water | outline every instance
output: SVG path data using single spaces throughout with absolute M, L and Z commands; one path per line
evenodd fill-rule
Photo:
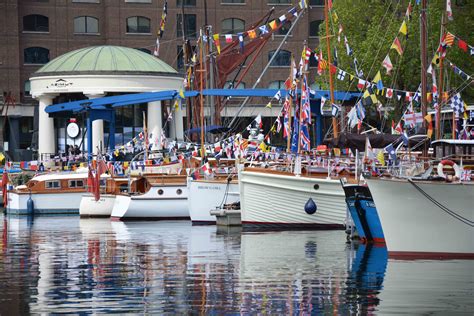
M 41 217 L 33 218 L 0 216 L 0 315 L 38 313 L 111 313 L 192 314 L 349 314 L 472 314 L 474 307 L 473 290 L 474 264 L 470 261 L 387 261 L 386 248 L 347 245 L 343 231 L 317 231 L 242 233 L 239 229 L 222 231 L 213 226 L 193 226 L 188 222 L 112 222 L 107 219 L 80 219 L 76 217 Z

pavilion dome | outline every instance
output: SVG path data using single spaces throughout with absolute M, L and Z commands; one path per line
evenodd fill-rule
M 97 46 L 84 48 L 72 51 L 62 55 L 52 60 L 39 69 L 32 77 L 52 75 L 83 74 L 139 74 L 162 75 L 176 75 L 177 71 L 172 67 L 158 58 L 134 48 L 118 46 L 105 46 Z

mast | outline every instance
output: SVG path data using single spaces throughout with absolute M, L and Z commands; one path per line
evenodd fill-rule
M 298 156 L 300 154 L 301 146 L 301 132 L 302 128 L 301 121 L 302 112 L 303 104 L 303 96 L 304 90 L 303 92 L 303 87 L 306 77 L 306 66 L 303 66 L 303 69 L 301 79 L 301 83 L 300 88 L 301 86 L 301 91 L 299 107 L 299 111 L 298 120 L 299 118 L 298 127 L 298 139 L 297 152 Z M 306 47 L 307 49 L 306 42 L 303 47 L 303 52 L 306 52 Z
M 330 42 L 329 31 L 329 11 L 328 0 L 325 0 L 325 13 L 326 35 L 327 52 L 328 56 L 328 69 L 329 75 L 330 91 L 330 95 L 331 105 L 334 104 L 334 87 L 333 76 L 331 72 L 331 63 L 332 65 L 331 54 Z M 334 138 L 338 138 L 338 127 L 337 122 L 338 124 L 336 117 L 332 117 L 332 122 Z
M 444 90 L 443 82 L 444 78 L 443 73 L 443 62 L 444 64 L 443 58 L 440 57 L 439 71 L 438 88 L 438 106 L 436 110 L 436 126 L 435 135 L 436 139 L 441 139 L 441 134 L 442 130 L 441 125 L 441 107 L 443 99 L 443 88 Z M 440 39 L 442 38 L 445 32 L 445 29 L 446 19 L 444 11 L 442 14 L 441 27 L 440 35 Z
M 202 164 L 204 161 L 205 154 L 204 143 L 205 136 L 204 133 L 204 107 L 203 90 L 203 86 L 204 82 L 203 81 L 204 77 L 203 62 L 203 39 L 202 28 L 200 31 L 199 45 L 200 53 L 200 63 L 199 61 L 200 67 L 199 71 L 200 73 L 200 107 L 201 139 L 201 152 Z
M 423 119 L 423 127 L 426 128 L 426 122 L 424 118 L 427 114 L 427 75 L 426 77 L 427 69 L 427 22 L 426 18 L 427 0 L 422 0 L 422 6 L 420 18 L 421 28 L 420 26 L 421 32 L 420 30 L 421 42 L 421 76 L 421 108 Z

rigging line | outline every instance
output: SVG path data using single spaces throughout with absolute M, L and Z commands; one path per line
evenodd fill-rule
M 385 20 L 386 15 L 387 15 L 390 8 L 390 6 L 388 6 L 387 9 L 384 14 L 377 30 L 377 32 L 379 31 L 383 21 Z M 360 67 L 362 70 L 364 62 L 367 58 L 369 51 L 366 51 L 363 58 L 360 63 Z M 355 82 L 356 81 L 351 81 L 353 82 L 350 82 L 349 86 L 346 92 L 345 97 L 347 96 L 347 95 L 351 90 Z M 398 0 L 397 5 L 397 9 L 400 4 L 400 0 Z M 374 40 L 373 38 L 371 42 L 370 41 L 370 46 L 371 46 Z M 385 34 L 387 34 L 389 27 L 387 27 L 387 30 Z M 394 11 L 394 16 L 397 11 L 395 9 Z M 391 23 L 390 21 L 390 25 L 392 24 L 393 20 L 393 18 Z M 357 101 L 358 101 L 361 99 L 359 98 Z M 353 53 L 354 55 L 356 54 L 354 53 Z M 371 69 L 369 72 L 370 73 Z
M 419 186 L 411 179 L 408 179 L 408 182 L 414 186 L 418 191 L 439 208 L 451 216 L 460 221 L 472 227 L 474 227 L 474 222 L 451 210 L 439 202 L 431 196 Z

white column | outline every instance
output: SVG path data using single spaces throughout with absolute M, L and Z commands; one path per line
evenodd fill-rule
M 184 140 L 183 113 L 184 110 L 180 108 L 176 109 L 173 102 L 171 110 L 173 117 L 171 121 L 169 122 L 170 124 L 170 139 L 174 140 L 177 139 L 180 141 Z
M 183 108 L 179 108 L 174 111 L 174 117 L 176 129 L 176 137 L 179 141 L 183 141 L 184 139 L 184 135 L 183 116 L 184 110 Z
M 161 149 L 161 143 L 160 138 L 161 140 L 162 120 L 162 110 L 161 101 L 156 101 L 147 103 L 147 125 L 148 133 L 153 135 L 150 141 L 152 145 L 152 150 L 156 150 Z
M 49 117 L 49 116 L 45 111 L 46 107 L 52 104 L 53 100 L 57 95 L 41 95 L 37 98 L 39 101 L 38 128 L 38 149 L 39 159 L 41 160 L 44 158 L 42 154 L 54 154 L 56 151 L 55 142 L 54 123 L 54 119 Z
M 102 153 L 106 151 L 104 140 L 104 121 L 102 120 L 96 120 L 92 122 L 92 145 L 93 153 L 96 154 L 100 152 L 100 149 L 102 149 Z M 87 98 L 90 99 L 94 99 L 104 97 L 104 94 L 94 93 L 84 93 Z

